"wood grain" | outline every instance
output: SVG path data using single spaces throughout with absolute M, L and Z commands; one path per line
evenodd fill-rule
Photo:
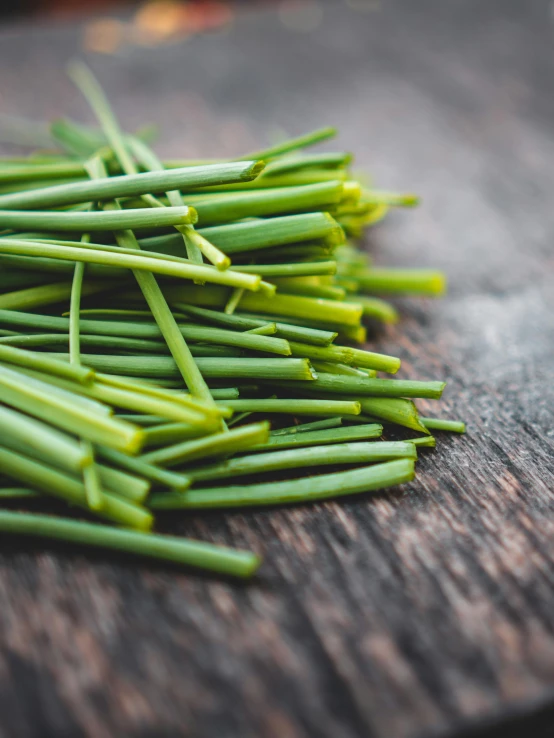
M 403 357 L 403 376 L 449 380 L 441 413 L 468 421 L 467 437 L 441 438 L 437 452 L 423 455 L 415 482 L 391 493 L 308 507 L 221 514 L 184 515 L 164 521 L 164 529 L 258 550 L 267 561 L 256 583 L 239 585 L 123 558 L 5 540 L 0 549 L 0 737 L 217 736 L 223 738 L 413 738 L 471 735 L 551 735 L 554 676 L 554 432 L 552 426 L 554 345 L 553 292 L 554 90 L 553 21 L 547 0 L 381 2 L 382 8 L 358 13 L 344 3 L 326 4 L 318 33 L 305 36 L 282 27 L 274 10 L 243 12 L 230 32 L 158 49 L 127 49 L 118 56 L 89 58 L 127 127 L 137 127 L 148 117 L 165 131 L 159 152 L 197 156 L 230 155 L 265 143 L 276 125 L 293 135 L 327 123 L 341 126 L 339 145 L 354 150 L 382 187 L 420 191 L 424 204 L 420 210 L 398 214 L 373 231 L 369 244 L 376 263 L 442 267 L 450 276 L 450 293 L 444 301 L 403 301 L 401 324 L 374 336 L 373 347 Z M 89 112 L 63 75 L 64 64 L 80 50 L 80 27 L 7 27 L 0 35 L 0 104 L 4 112 L 49 119 L 64 112 L 84 119 Z

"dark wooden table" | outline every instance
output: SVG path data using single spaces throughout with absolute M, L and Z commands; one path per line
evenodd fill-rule
M 107 555 L 5 541 L 0 548 L 0 737 L 194 736 L 214 738 L 445 738 L 456 735 L 552 735 L 554 687 L 554 464 L 553 460 L 554 268 L 554 20 L 547 0 L 384 1 L 361 13 L 342 3 L 326 4 L 318 32 L 306 35 L 285 29 L 273 9 L 242 13 L 231 31 L 161 48 L 123 50 L 119 56 L 89 58 L 127 127 L 158 121 L 164 133 L 159 150 L 186 155 L 230 155 L 264 143 L 271 132 L 299 133 L 325 123 L 341 126 L 339 145 L 357 151 L 359 165 L 371 169 L 380 186 L 420 191 L 424 207 L 396 215 L 373 232 L 370 244 L 377 264 L 439 266 L 450 275 L 450 293 L 442 302 L 404 301 L 401 324 L 374 337 L 374 347 L 402 356 L 405 376 L 449 380 L 442 413 L 468 420 L 468 436 L 441 438 L 437 452 L 422 457 L 416 482 L 387 494 L 309 507 L 181 517 L 167 528 L 209 540 L 253 547 L 267 558 L 259 579 L 246 586 Z M 6 27 L 0 34 L 0 106 L 4 112 L 47 119 L 63 112 L 84 118 L 88 109 L 63 75 L 65 61 L 81 51 L 80 27 Z

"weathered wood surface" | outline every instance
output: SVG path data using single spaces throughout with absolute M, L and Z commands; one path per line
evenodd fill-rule
M 0 548 L 0 737 L 217 736 L 221 738 L 445 738 L 475 727 L 475 735 L 549 735 L 554 720 L 547 700 L 554 696 L 554 545 L 553 378 L 554 88 L 553 22 L 549 2 L 388 0 L 372 12 L 355 12 L 342 3 L 326 4 L 318 35 L 307 36 L 284 29 L 272 10 L 244 15 L 231 32 L 164 48 L 128 50 L 119 57 L 89 58 L 128 127 L 158 121 L 166 135 L 160 150 L 195 155 L 232 154 L 262 143 L 275 125 L 293 134 L 330 122 L 341 126 L 340 145 L 353 149 L 383 187 L 417 189 L 425 201 L 420 211 L 398 214 L 374 231 L 370 242 L 377 263 L 442 266 L 450 275 L 450 294 L 441 303 L 406 301 L 401 325 L 378 336 L 375 347 L 402 356 L 405 376 L 448 379 L 443 413 L 468 420 L 468 436 L 441 439 L 438 450 L 422 458 L 416 482 L 389 494 L 295 509 L 181 516 L 165 528 L 215 541 L 249 546 L 263 553 L 267 561 L 257 582 L 245 586 L 115 557 L 5 541 Z M 0 107 L 7 112 L 46 118 L 63 111 L 84 117 L 87 108 L 63 76 L 64 63 L 79 50 L 80 32 L 74 27 L 4 29 L 0 37 Z

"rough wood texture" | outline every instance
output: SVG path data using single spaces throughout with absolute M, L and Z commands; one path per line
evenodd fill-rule
M 468 436 L 441 439 L 436 453 L 423 456 L 415 483 L 389 494 L 315 506 L 243 513 L 181 516 L 166 528 L 229 544 L 245 544 L 263 553 L 267 562 L 259 579 L 247 587 L 124 559 L 6 541 L 0 549 L 0 737 L 217 736 L 223 738 L 446 738 L 471 729 L 471 735 L 550 735 L 554 678 L 554 479 L 552 414 L 554 349 L 553 292 L 554 173 L 552 15 L 547 0 L 385 1 L 381 10 L 359 13 L 341 3 L 327 4 L 317 36 L 286 31 L 272 10 L 244 15 L 228 35 L 197 38 L 175 47 L 127 50 L 119 57 L 89 58 L 127 127 L 137 126 L 148 116 L 167 133 L 161 151 L 197 155 L 232 154 L 265 142 L 275 124 L 293 134 L 330 122 L 341 126 L 340 145 L 353 149 L 384 187 L 417 189 L 425 201 L 420 211 L 398 214 L 374 231 L 370 242 L 377 264 L 437 265 L 450 273 L 450 295 L 441 302 L 405 302 L 402 324 L 376 338 L 376 348 L 402 356 L 405 376 L 448 379 L 443 414 L 468 420 Z M 0 47 L 0 101 L 3 111 L 46 118 L 63 111 L 82 117 L 89 113 L 62 74 L 64 63 L 79 50 L 80 31 L 72 27 L 3 30 Z

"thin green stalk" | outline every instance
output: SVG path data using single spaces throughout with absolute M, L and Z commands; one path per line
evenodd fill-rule
M 41 421 L 7 407 L 0 406 L 0 443 L 6 443 L 10 438 L 15 441 L 27 444 L 30 448 L 46 454 L 55 465 L 64 464 L 78 473 L 93 460 L 89 450 L 83 447 L 72 437 Z
M 22 376 L 4 367 L 0 367 L 0 401 L 8 405 L 40 418 L 47 417 L 50 423 L 69 432 L 129 453 L 137 452 L 141 446 L 143 433 L 142 429 L 100 414 L 92 413 L 81 404 L 64 398 L 59 394 L 51 391 L 51 386 L 43 382 L 30 381 L 28 377 Z
M 288 358 L 222 358 L 200 357 L 195 359 L 196 365 L 204 377 L 214 379 L 292 379 L 311 381 L 315 378 L 308 360 Z M 150 356 L 124 356 L 87 354 L 88 365 L 100 371 L 133 377 L 172 377 L 180 375 L 172 357 Z M 65 358 L 65 354 L 49 354 L 58 358 Z
M 256 294 L 245 294 L 241 302 L 241 310 L 249 312 L 279 316 L 279 319 L 288 318 L 319 321 L 320 326 L 328 321 L 333 325 L 358 327 L 362 314 L 362 306 L 356 303 L 343 302 L 292 295 L 276 295 L 270 300 Z M 228 298 L 228 292 L 225 288 L 213 285 L 208 288 L 188 285 L 184 288 L 171 286 L 166 289 L 166 293 L 170 302 L 190 304 L 202 307 L 219 308 L 224 306 Z
M 69 160 L 59 162 L 41 163 L 24 163 L 11 166 L 2 166 L 0 169 L 0 181 L 2 184 L 15 182 L 19 187 L 27 181 L 39 181 L 53 179 L 53 180 L 85 176 L 86 172 L 82 163 Z
M 388 324 L 394 324 L 398 322 L 399 316 L 397 310 L 389 303 L 383 300 L 376 298 L 370 298 L 358 295 L 356 295 L 356 300 L 362 305 L 364 318 L 369 318 L 378 320 Z
M 271 431 L 270 436 L 285 435 L 311 431 L 328 429 L 332 428 L 341 427 L 342 421 L 340 417 L 333 417 L 325 419 L 302 424 L 298 424 L 293 426 L 276 429 Z
M 5 487 L 0 489 L 0 500 L 4 501 L 8 501 L 33 498 L 42 498 L 43 496 L 40 492 L 24 487 Z
M 382 425 L 376 424 L 360 425 L 304 432 L 294 434 L 278 435 L 271 435 L 267 442 L 258 446 L 250 451 L 266 451 L 274 449 L 297 448 L 308 446 L 324 445 L 365 440 L 372 438 L 379 438 L 382 433 Z
M 420 416 L 420 422 L 429 430 L 435 430 L 459 433 L 462 434 L 466 432 L 466 427 L 464 422 L 458 421 L 435 418 L 429 418 Z
M 266 473 L 291 469 L 299 469 L 316 466 L 347 464 L 363 464 L 387 461 L 402 458 L 417 459 L 417 453 L 414 444 L 406 442 L 370 442 L 368 443 L 346 443 L 302 448 L 249 455 L 225 460 L 214 464 L 191 469 L 189 473 L 193 482 L 203 482 L 218 479 L 227 479 L 232 477 Z
M 396 373 L 400 367 L 401 363 L 399 358 L 349 347 L 336 346 L 318 347 L 291 341 L 289 345 L 293 356 L 349 365 L 392 373 Z M 350 381 L 354 384 L 355 378 L 349 379 L 345 378 L 343 383 L 347 386 Z M 343 380 L 336 380 L 336 385 L 339 386 Z M 366 380 L 360 379 L 358 384 L 362 385 Z M 392 380 L 373 380 L 377 382 L 384 382 Z M 328 380 L 334 386 L 333 381 Z
M 0 209 L 23 210 L 52 208 L 67 205 L 130 197 L 176 189 L 184 189 L 209 185 L 248 181 L 254 179 L 263 169 L 263 162 L 250 161 L 242 163 L 225 163 L 206 166 L 148 172 L 111 177 L 105 180 L 84 180 L 66 184 L 60 184 L 29 191 L 0 195 Z M 172 206 L 183 207 L 183 202 L 180 196 L 178 201 L 172 202 Z M 4 179 L 5 171 L 0 168 L 0 182 Z M 79 164 L 82 170 L 84 165 Z
M 403 459 L 351 470 L 288 481 L 268 483 L 256 485 L 191 490 L 184 494 L 173 493 L 153 495 L 149 502 L 151 509 L 194 509 L 302 503 L 359 493 L 375 491 L 411 481 L 414 477 L 414 461 L 410 459 Z
M 246 330 L 267 325 L 267 319 L 250 316 L 235 314 L 228 316 L 221 312 L 183 303 L 173 303 L 175 308 L 191 316 L 207 322 L 228 327 L 234 330 Z M 281 322 L 275 322 L 279 336 L 288 340 L 294 340 L 315 345 L 328 345 L 335 339 L 337 334 L 333 332 L 312 329 Z
M 425 436 L 412 439 L 408 439 L 408 442 L 412 443 L 417 447 L 427 447 L 434 448 L 436 445 L 436 439 L 432 436 Z
M 240 288 L 235 288 L 231 293 L 225 305 L 224 310 L 224 314 L 229 315 L 233 315 L 241 300 L 244 294 L 244 289 Z
M 165 535 L 147 534 L 77 521 L 60 519 L 45 515 L 0 511 L 0 528 L 4 533 L 35 536 L 62 540 L 68 542 L 110 549 L 174 562 L 181 565 L 192 566 L 232 576 L 247 578 L 253 575 L 260 565 L 260 559 L 252 553 Z
M 282 246 L 286 244 L 294 244 L 294 255 L 296 253 L 300 242 L 310 242 L 321 238 L 330 245 L 336 245 L 344 242 L 344 233 L 335 220 L 326 213 L 314 212 L 297 215 L 277 217 L 269 219 L 257 219 L 198 229 L 198 233 L 229 255 L 239 254 Z M 177 234 L 168 234 L 142 239 L 139 242 L 142 248 L 158 252 L 180 254 L 181 240 Z
M 361 290 L 371 292 L 394 294 L 406 294 L 423 295 L 433 297 L 441 296 L 446 291 L 446 282 L 445 275 L 441 272 L 423 269 L 381 269 L 358 271 L 352 275 L 358 283 Z
M 144 448 L 148 448 L 156 446 L 161 446 L 208 435 L 197 427 L 182 423 L 164 423 L 150 427 L 145 428 L 144 435 Z
M 86 498 L 85 488 L 82 482 L 47 465 L 36 461 L 28 457 L 5 448 L 0 448 L 0 463 L 3 472 L 16 480 L 39 490 L 44 493 L 61 498 L 73 505 L 89 509 Z M 106 492 L 104 496 L 104 504 L 101 510 L 95 512 L 100 516 L 122 525 L 147 530 L 151 528 L 153 518 L 146 510 L 122 498 Z
M 429 436 L 429 431 L 421 424 L 417 410 L 413 402 L 407 399 L 379 397 L 367 398 L 358 398 L 362 409 L 362 413 L 378 418 L 378 419 L 404 426 L 423 433 Z
M 38 462 L 52 466 L 74 478 L 84 483 L 83 473 L 85 468 L 90 467 L 92 463 L 93 454 L 87 460 L 87 464 L 83 467 L 75 465 L 71 457 L 65 457 L 58 454 L 54 455 L 44 445 L 33 443 L 27 438 L 23 438 L 14 434 L 10 434 L 1 437 L 1 445 L 15 452 L 31 458 Z M 150 481 L 100 463 L 95 463 L 96 479 L 94 483 L 100 485 L 115 496 L 127 499 L 137 504 L 143 503 L 150 490 Z M 88 503 L 88 493 L 85 485 L 85 497 Z M 83 450 L 88 453 L 86 445 Z
M 101 484 L 97 467 L 93 459 L 91 464 L 86 465 L 83 469 L 83 481 L 85 492 L 85 497 L 87 505 L 92 511 L 97 512 L 101 511 L 104 506 L 104 491 Z M 80 442 L 84 449 L 92 449 L 92 444 L 87 439 Z
M 321 373 L 326 374 L 334 374 L 367 378 L 368 376 L 372 377 L 376 375 L 376 370 L 362 370 L 340 363 L 333 363 L 325 361 L 313 360 L 312 358 L 311 362 L 318 375 Z
M 91 383 L 95 374 L 93 370 L 87 367 L 71 365 L 40 353 L 29 351 L 0 343 L 0 362 L 5 362 L 12 365 L 28 368 L 55 377 L 64 378 L 83 385 L 87 385 Z
M 287 153 L 298 150 L 335 137 L 338 134 L 336 128 L 330 127 L 324 127 L 298 137 L 289 139 L 279 144 L 256 152 L 260 156 L 248 157 L 241 157 L 242 160 L 249 158 L 272 159 Z
M 284 277 L 307 276 L 332 275 L 336 273 L 336 262 L 328 260 L 326 261 L 318 261 L 301 263 L 281 264 L 264 264 L 242 265 L 238 269 L 244 273 L 255 273 L 267 277 Z
M 368 378 L 320 373 L 317 378 L 310 385 L 309 391 L 335 395 L 352 395 L 358 397 L 397 397 L 440 399 L 446 383 L 442 382 Z M 302 385 L 285 382 L 281 385 L 286 388 L 303 390 Z
M 84 212 L 66 211 L 62 212 L 50 211 L 36 211 L 0 210 L 0 227 L 18 230 L 29 229 L 44 231 L 73 231 L 77 232 L 100 231 L 115 231 L 127 229 L 156 228 L 195 223 L 197 219 L 197 214 L 194 208 L 183 206 L 155 209 L 132 209 L 110 212 L 100 211 Z
M 86 386 L 75 386 L 64 380 L 53 378 L 52 384 L 65 390 L 96 400 L 109 406 L 138 411 L 147 411 L 174 421 L 185 422 L 212 430 L 218 422 L 218 415 L 211 413 L 206 413 L 194 406 L 190 406 L 169 395 L 167 400 L 163 395 L 157 396 L 157 392 L 150 392 L 147 386 L 143 388 L 135 384 L 129 383 L 126 387 L 120 386 L 110 386 L 100 381 Z M 35 374 L 36 378 L 40 380 L 40 376 Z
M 189 477 L 184 475 L 162 469 L 152 464 L 149 464 L 139 458 L 134 458 L 106 447 L 98 446 L 97 451 L 98 456 L 115 465 L 147 479 L 157 484 L 171 488 L 183 492 L 189 488 L 191 481 Z
M 78 262 L 75 266 L 70 303 L 69 353 L 70 359 L 70 365 L 80 367 L 81 363 L 80 350 L 80 335 L 79 316 L 84 273 L 84 264 Z M 104 495 L 95 461 L 94 449 L 90 441 L 86 439 L 80 439 L 80 445 L 83 450 L 90 458 L 90 463 L 83 467 L 83 482 L 88 505 L 94 511 L 100 511 L 104 505 Z M 90 240 L 89 234 L 83 234 L 81 240 L 86 243 Z
M 174 466 L 187 463 L 208 457 L 227 455 L 246 450 L 255 445 L 265 443 L 269 437 L 269 424 L 265 422 L 241 427 L 224 433 L 188 441 L 159 449 L 143 455 L 141 459 L 148 463 L 164 466 Z
M 226 400 L 220 401 L 224 406 L 240 412 L 257 412 L 315 416 L 332 416 L 357 415 L 360 411 L 360 405 L 355 401 L 310 400 L 300 399 L 249 399 Z
M 205 226 L 220 224 L 249 217 L 266 217 L 291 213 L 311 212 L 325 210 L 329 205 L 340 201 L 343 190 L 343 183 L 340 180 L 296 187 L 289 187 L 228 193 L 220 195 L 207 195 L 197 194 L 187 196 L 187 201 L 198 214 L 199 221 Z M 0 211 L 0 225 L 2 216 Z
M 106 336 L 79 334 L 79 346 L 125 351 L 132 353 L 168 353 L 167 345 L 162 341 L 154 341 L 113 336 Z M 17 346 L 24 348 L 35 347 L 49 347 L 53 349 L 57 346 L 68 347 L 70 343 L 70 334 L 64 333 L 47 333 L 45 334 L 24 334 L 0 338 L 0 344 L 6 345 Z
M 347 166 L 351 162 L 353 157 L 351 153 L 345 152 L 326 152 L 315 154 L 304 154 L 286 157 L 271 161 L 264 172 L 261 178 L 271 177 L 288 172 L 306 169 L 310 170 L 322 168 L 335 169 L 341 169 Z
M 247 274 L 232 270 L 221 271 L 206 265 L 196 265 L 189 262 L 154 258 L 141 254 L 120 253 L 100 248 L 96 249 L 88 247 L 60 246 L 51 244 L 13 239 L 0 239 L 0 252 L 23 255 L 54 258 L 64 260 L 99 264 L 137 270 L 184 279 L 200 279 L 211 283 L 239 287 L 250 290 L 256 290 L 260 288 L 261 277 L 254 274 Z
M 250 329 L 244 332 L 254 335 L 274 336 L 277 331 L 277 327 L 275 323 L 268 323 L 259 327 Z
M 70 298 L 71 292 L 71 282 L 66 281 L 9 292 L 0 295 L 0 309 L 5 310 L 26 310 L 41 306 L 49 305 L 64 301 Z M 90 295 L 98 293 L 110 288 L 111 286 L 104 283 L 100 284 L 86 284 L 83 289 L 83 294 Z
M 229 429 L 238 425 L 253 414 L 250 412 L 242 412 L 244 413 L 239 413 L 233 416 L 233 418 L 227 423 Z

